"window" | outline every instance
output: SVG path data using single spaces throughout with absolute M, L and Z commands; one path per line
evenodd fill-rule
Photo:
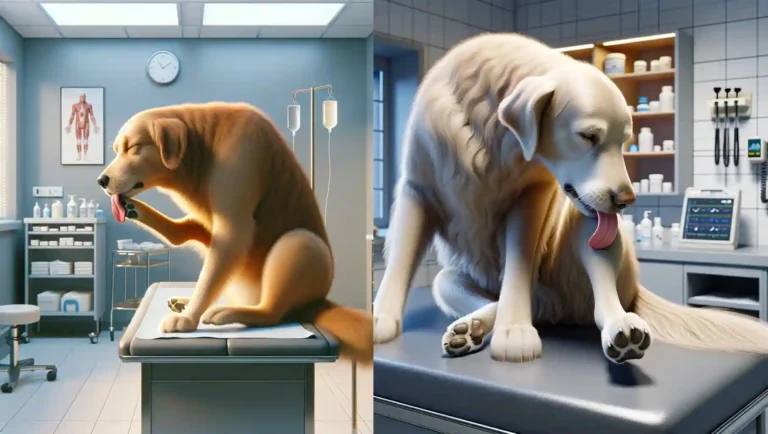
M 10 201 L 12 200 L 10 189 L 16 184 L 12 181 L 11 177 L 16 175 L 15 167 L 11 167 L 10 158 L 11 160 L 11 145 L 8 128 L 8 110 L 9 106 L 8 87 L 8 66 L 4 63 L 0 61 L 0 219 L 12 218 Z
M 374 70 L 374 90 L 373 101 L 374 125 L 373 180 L 373 193 L 374 225 L 380 228 L 387 228 L 389 221 L 389 213 L 391 205 L 391 195 L 389 165 L 388 126 L 386 109 L 388 101 L 386 89 L 387 69 L 383 62 L 376 62 L 377 64 Z

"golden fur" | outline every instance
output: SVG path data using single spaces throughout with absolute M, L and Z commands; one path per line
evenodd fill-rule
M 247 104 L 211 103 L 171 106 L 136 113 L 121 129 L 114 143 L 115 158 L 104 171 L 99 181 L 109 195 L 120 195 L 136 221 L 174 246 L 194 240 L 203 246 L 204 264 L 193 295 L 189 300 L 178 300 L 184 311 L 170 314 L 160 327 L 167 332 L 195 330 L 199 322 L 216 324 L 241 323 L 252 326 L 269 326 L 288 321 L 311 322 L 339 339 L 343 353 L 363 362 L 372 361 L 371 317 L 363 311 L 336 305 L 327 300 L 333 278 L 333 258 L 324 223 L 313 192 L 300 165 L 276 126 L 263 112 Z M 174 221 L 132 196 L 153 186 L 167 193 L 188 215 Z M 224 306 L 211 306 L 222 294 L 229 303 Z

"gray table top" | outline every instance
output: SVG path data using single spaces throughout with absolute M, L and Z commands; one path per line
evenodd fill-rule
M 339 346 L 336 339 L 311 324 L 301 324 L 316 335 L 312 338 L 300 339 L 223 339 L 201 338 L 157 339 L 140 339 L 135 336 L 147 314 L 150 304 L 154 302 L 166 304 L 168 300 L 154 300 L 154 295 L 160 287 L 188 288 L 190 283 L 161 282 L 150 285 L 139 307 L 119 342 L 119 356 L 125 362 L 160 363 L 300 363 L 333 362 L 339 357 Z
M 693 264 L 712 264 L 722 266 L 732 266 L 756 268 L 768 268 L 768 248 L 764 247 L 740 247 L 734 250 L 715 250 L 665 247 L 661 248 L 646 248 L 636 245 L 636 254 L 639 260 L 644 261 L 650 261 L 669 262 Z
M 521 434 L 551 433 L 628 434 L 654 433 L 687 434 L 711 432 L 768 389 L 768 359 L 747 355 L 687 350 L 656 341 L 642 360 L 621 365 L 609 364 L 602 353 L 597 328 L 539 327 L 543 343 L 543 357 L 535 362 L 518 364 L 496 362 L 491 359 L 488 348 L 469 356 L 453 359 L 442 356 L 440 347 L 442 335 L 451 320 L 437 309 L 427 288 L 411 290 L 401 337 L 391 343 L 375 346 L 374 385 L 375 396 L 488 426 Z

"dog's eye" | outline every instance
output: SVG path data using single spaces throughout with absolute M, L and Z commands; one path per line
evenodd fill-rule
M 599 138 L 596 134 L 592 133 L 579 133 L 579 136 L 584 140 L 588 142 L 592 145 L 597 145 L 599 140 Z

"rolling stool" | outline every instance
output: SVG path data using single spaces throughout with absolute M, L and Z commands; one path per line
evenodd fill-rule
M 10 357 L 9 364 L 0 364 L 0 371 L 8 371 L 9 382 L 1 385 L 0 390 L 3 393 L 11 393 L 18 382 L 21 371 L 49 370 L 46 377 L 48 381 L 52 381 L 56 380 L 57 374 L 57 370 L 56 366 L 48 365 L 44 366 L 40 365 L 34 365 L 34 359 L 27 359 L 19 360 L 19 342 L 20 340 L 18 328 L 19 326 L 37 323 L 40 319 L 40 310 L 38 306 L 30 305 L 6 305 L 0 307 L 0 326 L 10 326 L 10 331 L 7 338 L 7 342 L 10 348 Z

